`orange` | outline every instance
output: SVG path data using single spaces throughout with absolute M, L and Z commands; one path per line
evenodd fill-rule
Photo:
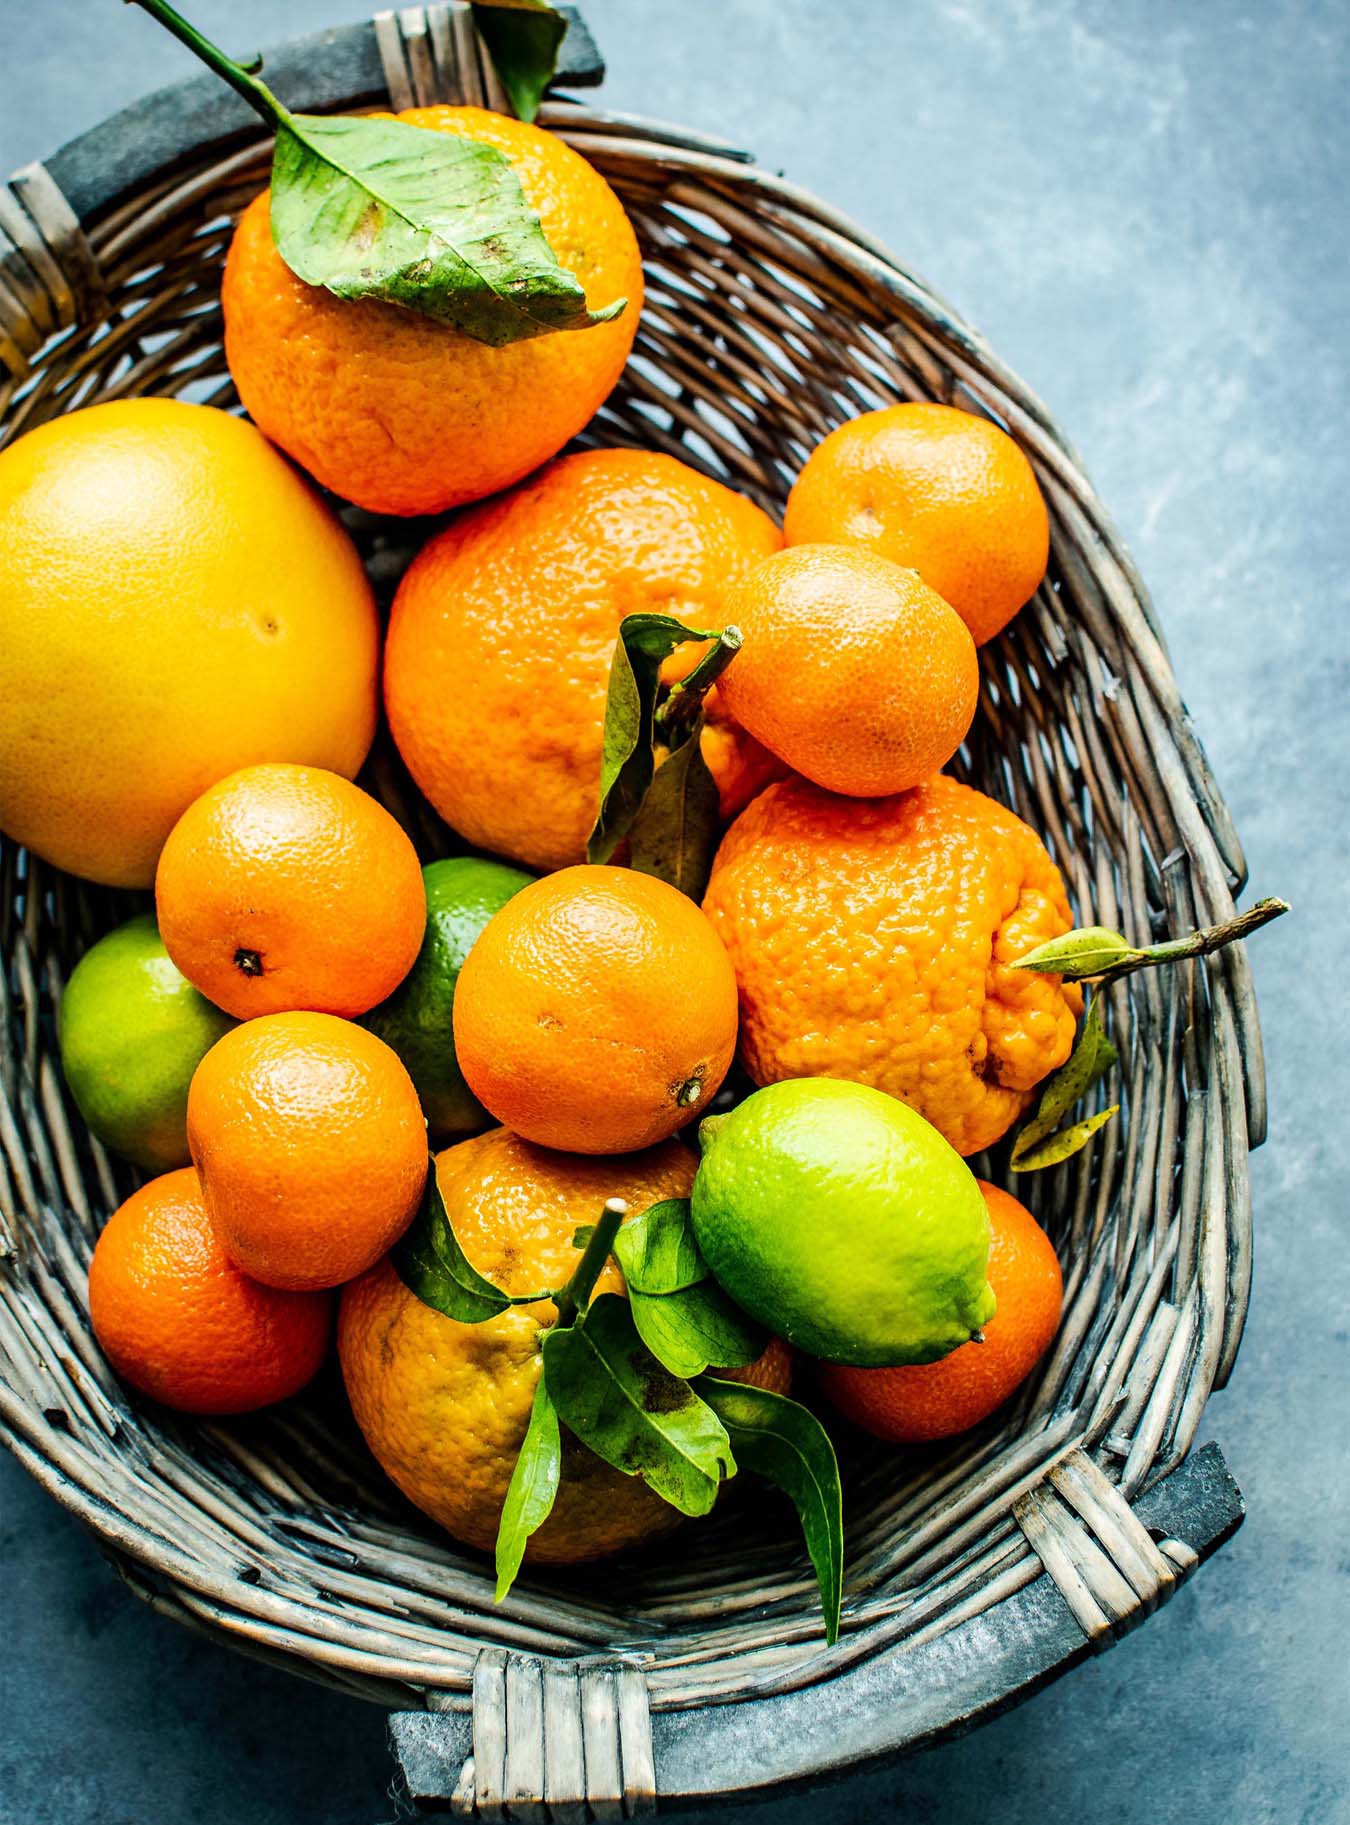
M 974 716 L 979 691 L 978 663 L 971 635 L 949 604 L 916 574 L 868 551 L 841 546 L 800 544 L 765 560 L 732 591 L 726 610 L 743 635 L 743 647 L 721 679 L 721 695 L 740 724 L 796 772 L 833 791 L 856 796 L 880 796 L 908 789 L 945 765 L 965 738 Z
M 1048 515 L 1034 472 L 1018 444 L 989 420 L 938 403 L 908 403 L 861 415 L 836 429 L 811 454 L 788 498 L 784 533 L 789 544 L 840 542 L 859 544 L 914 570 L 961 615 L 978 645 L 992 639 L 1033 595 L 1045 573 L 1049 547 Z
M 399 120 L 489 144 L 507 157 L 561 265 L 581 281 L 592 309 L 627 298 L 627 308 L 612 322 L 490 348 L 408 308 L 384 303 L 344 301 L 295 277 L 272 244 L 267 192 L 254 201 L 239 221 L 226 264 L 222 292 L 227 363 L 245 406 L 258 425 L 322 483 L 371 511 L 400 514 L 434 513 L 482 498 L 516 482 L 558 451 L 591 418 L 621 375 L 637 328 L 644 293 L 640 252 L 621 203 L 598 172 L 560 139 L 536 127 L 477 108 L 439 106 L 405 111 Z
M 209 1212 L 229 1256 L 246 1272 L 272 1286 L 295 1288 L 332 1287 L 364 1271 L 400 1237 L 418 1207 L 427 1175 L 426 1130 L 415 1088 L 393 1050 L 361 1027 L 324 1013 L 297 1012 L 262 1016 L 230 1031 L 204 1056 L 190 1086 L 187 1117 L 189 1143 Z
M 1010 964 L 1035 946 L 1071 928 L 1062 878 L 1036 833 L 1002 805 L 940 774 L 911 792 L 874 801 L 839 797 L 798 779 L 769 786 L 729 829 L 718 852 L 703 906 L 733 961 L 740 993 L 742 1058 L 756 1084 L 818 1075 L 869 1084 L 915 1107 L 962 1154 L 974 1153 L 1000 1139 L 1030 1103 L 1035 1084 L 1067 1059 L 1082 994 L 1056 977 L 1015 971 Z
M 178 815 L 206 788 L 237 767 L 261 760 L 301 761 L 353 776 L 364 760 L 376 723 L 379 632 L 374 600 L 353 544 L 331 511 L 254 427 L 217 409 L 169 400 L 135 399 L 73 411 L 23 435 L 0 454 L 0 651 L 4 657 L 4 707 L 0 719 L 0 828 L 56 866 L 113 886 L 149 886 L 161 846 Z
M 615 1153 L 650 1146 L 705 1112 L 732 1061 L 736 1038 L 736 984 L 723 946 L 699 907 L 673 887 L 652 877 L 616 867 L 577 866 L 536 881 L 513 897 L 488 923 L 466 958 L 457 986 L 453 1014 L 454 1043 L 461 1069 L 472 1091 L 496 1118 L 539 1145 L 583 1153 Z
M 339 1355 L 354 1415 L 376 1459 L 405 1495 L 458 1539 L 491 1551 L 514 1462 L 527 1427 L 540 1367 L 541 1332 L 557 1319 L 552 1301 L 516 1307 L 479 1325 L 463 1325 L 432 1310 L 411 1293 L 386 1259 L 343 1292 L 339 1317 Z M 435 1169 L 454 1229 L 473 1265 L 504 1290 L 519 1293 L 565 1284 L 580 1257 L 571 1240 L 578 1227 L 594 1223 L 608 1198 L 624 1197 L 634 1217 L 661 1199 L 688 1196 L 695 1170 L 695 1156 L 677 1140 L 619 1158 L 583 1158 L 535 1148 L 506 1129 L 497 1129 L 439 1153 Z M 618 1473 L 565 1432 L 561 1483 L 551 1515 L 526 1546 L 527 1560 L 570 1563 L 597 1558 L 663 1534 L 680 1516 L 639 1479 Z M 773 1341 L 759 1361 L 735 1376 L 786 1394 L 791 1357 L 783 1344 Z M 596 1283 L 596 1293 L 623 1291 L 622 1277 L 611 1260 Z
M 1062 1300 L 1062 1275 L 1054 1247 L 1031 1213 L 1014 1197 L 990 1183 L 979 1182 L 992 1221 L 988 1274 L 997 1302 L 996 1316 L 983 1326 L 983 1342 L 967 1342 L 937 1363 L 872 1370 L 825 1364 L 821 1368 L 822 1389 L 835 1406 L 853 1423 L 883 1439 L 910 1444 L 950 1437 L 981 1422 L 1010 1396 L 1048 1349 L 1058 1327 Z
M 278 1290 L 248 1278 L 226 1255 L 209 1219 L 196 1171 L 189 1166 L 154 1179 L 136 1190 L 111 1217 L 98 1239 L 89 1270 L 90 1313 L 97 1340 L 116 1372 L 140 1392 L 184 1412 L 219 1415 L 247 1412 L 290 1397 L 310 1380 L 325 1359 L 332 1301 L 324 1294 Z
M 395 598 L 385 656 L 385 699 L 393 736 L 416 782 L 442 816 L 471 843 L 541 871 L 582 861 L 596 811 L 606 693 L 621 618 L 642 611 L 673 615 L 695 627 L 718 629 L 725 624 L 724 596 L 737 576 L 781 545 L 777 528 L 755 504 L 668 456 L 633 450 L 605 450 L 564 457 L 512 494 L 462 515 L 415 558 Z M 727 784 L 733 758 L 720 743 L 704 750 Z
M 176 967 L 208 998 L 240 1019 L 301 1008 L 351 1016 L 364 1013 L 393 992 L 417 958 L 427 915 L 421 864 L 407 835 L 382 805 L 348 781 L 319 769 L 279 764 L 246 768 L 217 783 L 188 808 L 168 836 L 155 877 L 160 935 Z

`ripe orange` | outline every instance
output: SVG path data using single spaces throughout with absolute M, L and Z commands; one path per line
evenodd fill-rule
M 222 290 L 227 362 L 244 404 L 258 426 L 328 488 L 374 512 L 426 514 L 480 499 L 516 482 L 557 452 L 594 414 L 620 376 L 637 328 L 643 297 L 641 258 L 633 231 L 615 193 L 595 169 L 554 134 L 476 107 L 435 107 L 407 110 L 399 120 L 486 143 L 506 155 L 561 264 L 581 281 L 592 309 L 626 296 L 628 306 L 616 320 L 490 348 L 408 308 L 381 303 L 344 301 L 295 277 L 273 245 L 266 192 L 243 213 L 229 251 Z
M 661 1141 L 705 1111 L 731 1063 L 736 1040 L 736 984 L 725 951 L 699 907 L 673 887 L 655 878 L 616 867 L 578 866 L 541 879 L 514 896 L 487 924 L 461 969 L 453 1011 L 454 1042 L 460 1066 L 472 1091 L 493 1115 L 536 1144 L 590 1154 L 623 1153 Z
M 742 632 L 744 645 L 721 680 L 720 691 L 735 719 L 798 773 L 835 792 L 870 797 L 904 791 L 945 766 L 965 738 L 974 716 L 979 691 L 978 663 L 971 635 L 953 609 L 916 574 L 866 550 L 826 545 L 797 545 L 764 560 L 731 592 L 726 611 Z
M 323 1362 L 330 1328 L 331 1300 L 324 1294 L 278 1290 L 249 1278 L 228 1259 L 209 1219 L 196 1171 L 190 1167 L 165 1174 L 138 1188 L 112 1216 L 99 1237 L 89 1269 L 90 1314 L 97 1339 L 116 1372 L 135 1388 L 166 1405 L 185 1412 L 220 1415 L 247 1412 L 290 1397 L 311 1379 Z
M 620 620 L 640 610 L 673 615 L 698 628 L 725 625 L 724 595 L 735 578 L 782 543 L 774 524 L 752 502 L 665 455 L 617 448 L 564 457 L 510 495 L 461 515 L 418 554 L 395 598 L 385 656 L 385 699 L 394 740 L 418 785 L 445 819 L 473 844 L 541 871 L 580 862 L 597 809 L 602 733 L 611 660 Z M 733 784 L 725 743 L 704 747 L 721 783 Z
M 1046 1352 L 1058 1328 L 1062 1299 L 1062 1275 L 1054 1247 L 1031 1213 L 1006 1191 L 980 1180 L 992 1224 L 988 1276 L 997 1300 L 997 1314 L 983 1326 L 984 1342 L 966 1342 L 942 1360 L 929 1364 L 870 1370 L 827 1364 L 821 1366 L 822 1387 L 828 1398 L 850 1421 L 879 1437 L 896 1442 L 915 1443 L 951 1437 L 981 1422 L 1008 1398 Z
M 338 1321 L 339 1355 L 354 1415 L 376 1459 L 405 1495 L 458 1539 L 491 1551 L 512 1469 L 527 1426 L 540 1368 L 539 1339 L 557 1315 L 551 1300 L 514 1308 L 479 1325 L 461 1325 L 420 1302 L 386 1259 L 343 1292 Z M 455 1231 L 472 1263 L 498 1286 L 517 1293 L 565 1283 L 580 1257 L 571 1242 L 578 1227 L 594 1223 L 608 1198 L 624 1197 L 634 1217 L 661 1199 L 688 1196 L 697 1161 L 678 1140 L 618 1158 L 581 1157 L 542 1150 L 499 1128 L 438 1154 L 436 1172 Z M 526 1559 L 536 1562 L 575 1562 L 601 1557 L 661 1535 L 680 1519 L 640 1478 L 621 1475 L 565 1433 L 561 1484 L 552 1512 L 527 1545 Z M 775 1340 L 759 1360 L 735 1376 L 786 1394 L 790 1377 L 790 1353 Z M 623 1291 L 622 1277 L 611 1260 L 596 1285 L 596 1293 Z
M 242 769 L 210 788 L 185 811 L 168 837 L 156 873 L 157 912 L 162 940 L 176 966 L 208 999 L 240 1018 L 303 1008 L 349 1016 L 366 1012 L 393 992 L 416 960 L 427 917 L 421 865 L 408 835 L 379 803 L 348 781 L 319 769 L 277 764 Z
M 914 570 L 956 609 L 979 645 L 994 637 L 1034 593 L 1045 573 L 1049 547 L 1048 513 L 1031 465 L 1018 445 L 991 421 L 941 404 L 909 403 L 861 415 L 836 429 L 813 451 L 788 498 L 784 533 L 789 545 L 824 542 L 857 543 Z
M 1037 835 L 1011 812 L 980 793 L 940 774 L 911 792 L 878 800 L 840 798 L 799 779 L 768 786 L 726 833 L 717 856 L 703 906 L 732 959 L 740 993 L 742 1058 L 756 1084 L 819 1075 L 869 1084 L 913 1106 L 963 1155 L 976 1152 L 1000 1138 L 1029 1104 L 1036 1083 L 1068 1058 L 1082 1001 L 1077 986 L 1009 968 L 1013 960 L 1072 925 L 1060 875 Z
M 246 1272 L 274 1287 L 331 1288 L 363 1271 L 398 1239 L 418 1207 L 427 1172 L 426 1130 L 415 1088 L 394 1052 L 367 1030 L 324 1013 L 298 1012 L 263 1016 L 231 1030 L 206 1054 L 193 1078 L 188 1101 L 188 1138 L 208 1209 L 228 1255 Z
M 161 846 L 177 817 L 203 790 L 234 769 L 259 760 L 293 760 L 353 775 L 365 758 L 376 724 L 379 630 L 374 600 L 355 549 L 335 516 L 254 427 L 220 410 L 171 400 L 135 399 L 77 410 L 28 432 L 0 453 L 0 651 L 4 656 L 4 706 L 0 718 L 0 828 L 57 866 L 114 886 L 149 886 Z

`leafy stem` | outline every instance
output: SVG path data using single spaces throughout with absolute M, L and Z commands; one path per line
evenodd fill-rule
M 204 63 L 225 81 L 273 128 L 290 117 L 289 113 L 260 79 L 245 67 L 229 57 L 178 13 L 166 0 L 127 0 L 128 4 L 139 5 L 185 45 Z
M 1135 947 L 1119 933 L 1104 927 L 1090 927 L 1070 932 L 1047 942 L 1013 962 L 1012 968 L 1034 972 L 1059 974 L 1066 980 L 1110 983 L 1141 969 L 1212 953 L 1240 940 L 1290 910 L 1284 900 L 1268 896 L 1228 921 L 1145 947 Z
M 664 702 L 654 712 L 654 728 L 667 745 L 675 748 L 684 733 L 697 719 L 706 696 L 740 650 L 743 637 L 738 627 L 730 625 L 721 631 L 715 642 L 685 677 L 672 686 Z
M 605 1205 L 599 1220 L 591 1231 L 580 1260 L 568 1282 L 555 1296 L 559 1326 L 570 1326 L 585 1309 L 596 1281 L 610 1254 L 615 1237 L 627 1214 L 628 1206 L 622 1198 L 611 1198 Z

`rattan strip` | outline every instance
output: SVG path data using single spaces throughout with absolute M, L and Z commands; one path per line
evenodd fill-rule
M 811 1582 L 799 1551 L 740 1501 L 682 1542 L 677 1561 L 633 1561 L 614 1602 L 615 1578 L 530 1579 L 497 1610 L 486 1571 L 391 1500 L 341 1421 L 313 1403 L 249 1427 L 190 1428 L 131 1406 L 88 1340 L 83 1274 L 94 1229 L 131 1182 L 91 1144 L 65 1106 L 52 1049 L 52 1016 L 63 976 L 85 943 L 124 911 L 113 897 L 67 881 L 7 848 L 0 859 L 6 976 L 1 1061 L 0 1198 L 14 1236 L 0 1303 L 3 1421 L 28 1467 L 98 1531 L 159 1608 L 386 1702 L 439 1693 L 462 1703 L 483 1643 L 551 1657 L 619 1651 L 642 1660 L 657 1708 L 782 1691 L 979 1613 L 1040 1571 L 1010 1511 L 1086 1448 L 1127 1500 L 1186 1452 L 1210 1386 L 1232 1364 L 1251 1264 L 1245 1147 L 1264 1121 L 1251 985 L 1240 955 L 1122 984 L 1107 999 L 1127 1066 L 1099 1094 L 1123 1101 L 1122 1117 L 1088 1153 L 1032 1189 L 1066 1265 L 1069 1296 L 1058 1346 L 1006 1421 L 932 1457 L 849 1464 L 849 1580 L 842 1642 L 823 1651 Z M 846 415 L 893 398 L 946 397 L 996 416 L 1028 447 L 1053 511 L 1052 575 L 1035 605 L 982 656 L 985 690 L 963 771 L 1040 827 L 1065 871 L 1077 907 L 1141 935 L 1226 916 L 1241 853 L 1182 710 L 1150 605 L 1093 492 L 1046 411 L 932 292 L 826 207 L 694 135 L 555 102 L 546 116 L 614 181 L 630 207 L 648 262 L 649 305 L 630 372 L 587 439 L 663 447 L 779 509 L 792 474 L 816 439 Z M 77 404 L 145 389 L 232 401 L 219 346 L 218 273 L 231 217 L 265 177 L 264 145 L 181 166 L 89 233 L 109 298 L 107 318 L 59 333 L 35 353 L 25 381 L 0 384 L 0 441 Z M 386 750 L 370 777 L 429 854 L 452 842 Z M 394 574 L 405 555 L 395 540 L 379 562 Z

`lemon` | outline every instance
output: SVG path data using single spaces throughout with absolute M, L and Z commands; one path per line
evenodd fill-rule
M 182 977 L 163 946 L 154 917 L 146 913 L 129 920 L 92 946 L 75 967 L 62 996 L 58 1027 L 61 1064 L 73 1098 L 92 1131 L 111 1149 L 149 1171 L 161 1172 L 189 1164 L 185 1111 L 189 1084 L 201 1057 L 235 1022 Z
M 995 1300 L 986 1273 L 990 1241 L 989 1213 L 972 1172 L 940 1133 L 908 1106 L 871 1087 L 822 1078 L 781 1081 L 754 1093 L 728 1114 L 706 1119 L 699 1130 L 703 1154 L 692 1193 L 692 1221 L 699 1247 L 719 1283 L 745 1310 L 807 1353 L 834 1362 L 869 1367 L 931 1362 L 951 1353 L 994 1315 Z

